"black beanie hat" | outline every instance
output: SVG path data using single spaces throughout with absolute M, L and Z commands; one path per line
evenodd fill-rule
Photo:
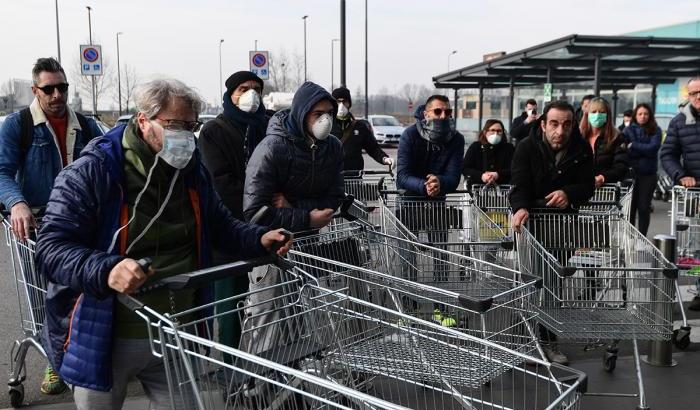
M 332 97 L 336 99 L 336 100 L 340 98 L 344 99 L 348 104 L 348 108 L 352 106 L 352 102 L 350 94 L 350 91 L 345 87 L 341 87 L 336 89 L 332 91 Z
M 249 71 L 240 71 L 233 74 L 225 81 L 226 91 L 228 95 L 231 95 L 239 85 L 243 83 L 251 80 L 255 81 L 259 83 L 262 89 L 264 87 L 263 80 L 255 74 Z

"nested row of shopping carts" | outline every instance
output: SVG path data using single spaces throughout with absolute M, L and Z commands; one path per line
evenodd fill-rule
M 672 332 L 672 313 L 676 290 L 675 267 L 625 223 L 618 207 L 596 208 L 574 215 L 556 214 L 531 217 L 530 227 L 514 236 L 508 224 L 506 187 L 476 187 L 438 199 L 410 198 L 397 189 L 391 175 L 368 175 L 349 180 L 347 190 L 355 199 L 328 228 L 299 237 L 286 258 L 270 257 L 231 264 L 170 278 L 149 287 L 172 290 L 208 285 L 224 276 L 247 275 L 251 282 L 249 292 L 181 311 L 158 312 L 130 297 L 119 298 L 145 320 L 153 352 L 164 360 L 173 408 L 377 408 L 576 409 L 587 385 L 584 373 L 546 361 L 535 328 L 540 323 L 564 338 L 633 340 L 636 352 L 636 340 L 667 340 Z M 214 328 L 229 320 L 241 323 L 241 344 L 231 347 L 216 340 Z M 18 286 L 45 289 L 32 264 L 16 270 Z M 43 316 L 35 315 L 26 321 L 29 339 L 37 340 Z M 43 312 L 43 298 L 26 297 L 32 311 Z M 32 255 L 13 252 L 19 261 L 33 262 Z M 16 248 L 21 244 L 8 229 L 8 241 Z M 640 376 L 640 404 L 645 404 Z M 484 199 L 499 201 L 488 207 Z

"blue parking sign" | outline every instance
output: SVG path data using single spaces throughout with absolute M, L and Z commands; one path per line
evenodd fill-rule
M 90 65 L 88 64 L 84 64 L 83 66 L 83 70 L 85 71 L 89 71 L 90 69 Z

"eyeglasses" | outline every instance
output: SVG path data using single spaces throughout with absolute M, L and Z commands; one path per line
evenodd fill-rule
M 428 110 L 428 111 L 432 112 L 434 115 L 438 117 L 442 115 L 443 111 L 447 117 L 451 117 L 453 110 L 449 108 L 445 109 L 439 108 L 434 108 L 436 109 Z
M 168 119 L 156 118 L 165 123 L 164 128 L 175 131 L 186 130 L 186 131 L 197 132 L 202 127 L 203 123 L 199 121 L 185 121 L 174 119 Z
M 700 91 L 696 91 L 694 92 L 689 92 L 688 95 L 689 99 L 696 99 L 700 98 Z
M 36 86 L 36 88 L 40 89 L 44 94 L 49 95 L 53 95 L 54 91 L 58 88 L 59 93 L 64 94 L 68 91 L 69 87 L 69 83 L 60 83 L 58 84 L 48 85 L 41 87 Z

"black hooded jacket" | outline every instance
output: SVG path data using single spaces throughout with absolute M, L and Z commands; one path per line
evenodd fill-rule
M 514 186 L 509 198 L 513 213 L 522 208 L 529 209 L 544 206 L 543 201 L 546 195 L 557 190 L 563 190 L 567 195 L 570 205 L 576 207 L 586 203 L 594 194 L 594 170 L 593 155 L 589 144 L 584 139 L 574 124 L 566 152 L 557 165 L 555 157 L 544 137 L 540 126 L 541 118 L 529 136 L 520 142 L 516 147 L 511 168 L 511 182 Z
M 477 141 L 473 142 L 468 148 L 463 161 L 462 168 L 462 173 L 465 178 L 469 178 L 471 184 L 482 184 L 481 176 L 485 172 L 497 172 L 499 176 L 496 184 L 506 184 L 510 183 L 511 175 L 511 166 L 514 150 L 513 146 L 503 138 L 498 144 L 494 145 Z
M 249 221 L 261 207 L 269 205 L 272 209 L 260 223 L 275 228 L 283 227 L 293 232 L 310 230 L 309 212 L 314 209 L 337 208 L 344 196 L 343 157 L 341 142 L 331 134 L 326 140 L 316 140 L 312 147 L 304 131 L 304 119 L 316 103 L 324 99 L 331 101 L 337 111 L 337 105 L 329 93 L 315 83 L 307 82 L 298 89 L 294 97 L 291 109 L 283 110 L 275 114 L 270 120 L 267 131 L 267 135 L 258 145 L 248 163 L 246 171 L 244 203 L 244 216 Z M 275 193 L 282 193 L 291 206 L 290 208 L 272 208 L 272 199 Z
M 364 170 L 363 149 L 376 161 L 381 164 L 384 158 L 389 156 L 380 148 L 368 122 L 363 120 L 356 120 L 350 113 L 347 119 L 342 120 L 335 118 L 333 123 L 332 134 L 338 137 L 342 141 L 344 156 L 344 170 Z

